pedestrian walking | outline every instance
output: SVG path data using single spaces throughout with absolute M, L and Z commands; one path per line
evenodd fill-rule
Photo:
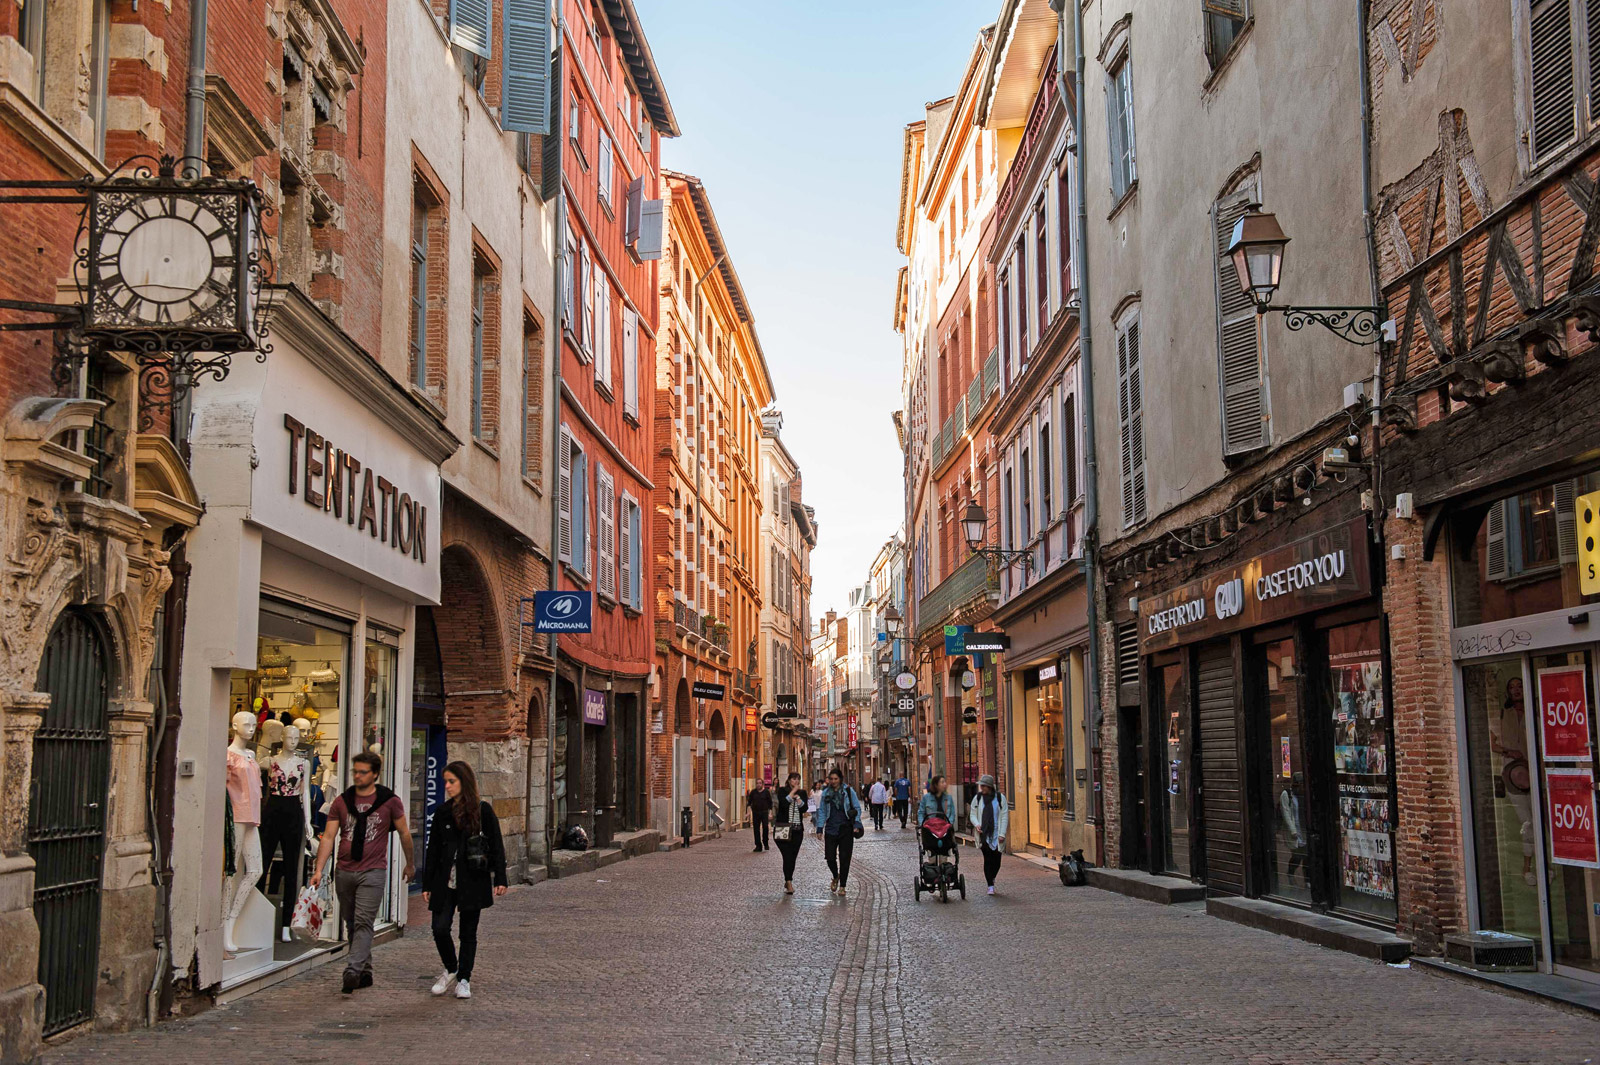
M 916 822 L 920 828 L 929 816 L 944 817 L 953 827 L 956 823 L 956 806 L 954 797 L 948 793 L 945 777 L 941 774 L 935 774 L 931 779 L 927 789 L 919 801 L 916 818 Z
M 855 791 L 843 782 L 842 773 L 836 768 L 830 770 L 814 816 L 817 833 L 825 837 L 825 860 L 833 876 L 833 882 L 830 892 L 845 896 L 854 843 L 864 832 L 861 803 Z
M 770 848 L 770 816 L 773 805 L 773 794 L 767 787 L 764 780 L 758 780 L 755 786 L 747 795 L 747 803 L 751 813 L 755 845 L 754 852 L 761 852 Z
M 889 790 L 881 778 L 874 781 L 869 790 L 869 801 L 872 816 L 876 830 L 882 831 L 884 827 L 885 808 L 889 800 Z
M 1008 830 L 1009 809 L 1005 797 L 997 791 L 995 777 L 986 773 L 978 781 L 978 791 L 969 804 L 969 822 L 975 829 L 982 855 L 988 895 L 995 895 L 995 881 L 1001 862 L 1003 844 Z
M 506 859 L 500 825 L 491 804 L 481 799 L 472 768 L 466 762 L 456 761 L 447 764 L 442 774 L 447 801 L 434 813 L 424 865 L 424 901 L 431 911 L 433 936 L 445 970 L 431 988 L 435 996 L 447 995 L 453 985 L 457 999 L 471 998 L 470 982 L 477 950 L 477 936 L 481 912 L 507 891 Z M 450 932 L 456 911 L 460 914 L 460 949 L 458 953 Z
M 902 774 L 893 781 L 893 795 L 894 814 L 899 818 L 902 829 L 906 829 L 909 811 L 910 787 L 910 781 Z
M 808 817 L 814 818 L 819 805 L 821 796 L 824 786 L 824 781 L 819 778 L 813 784 L 809 792 L 808 805 Z
M 407 824 L 403 802 L 392 790 L 378 783 L 382 762 L 378 754 L 364 750 L 351 757 L 352 785 L 333 801 L 309 885 L 319 888 L 324 871 L 337 842 L 334 882 L 342 919 L 346 922 L 350 945 L 342 981 L 343 994 L 372 985 L 371 958 L 374 922 L 380 906 L 387 878 L 388 833 L 397 832 L 404 856 L 403 879 L 410 881 L 414 865 L 413 843 Z
M 810 810 L 811 794 L 801 786 L 801 775 L 792 771 L 775 796 L 776 823 L 773 834 L 782 858 L 785 894 L 794 894 L 793 878 L 799 852 L 804 839 L 806 821 Z

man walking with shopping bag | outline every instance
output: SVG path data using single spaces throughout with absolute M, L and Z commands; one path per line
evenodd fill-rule
M 341 990 L 348 995 L 359 987 L 372 987 L 371 958 L 373 927 L 387 881 L 388 839 L 390 832 L 397 833 L 404 853 L 404 878 L 409 881 L 413 873 L 413 845 L 401 799 L 391 790 L 378 783 L 382 759 L 375 753 L 363 751 L 351 757 L 352 786 L 334 800 L 309 885 L 319 888 L 324 870 L 337 840 L 338 851 L 334 882 L 339 901 L 341 917 L 350 931 L 350 945 Z

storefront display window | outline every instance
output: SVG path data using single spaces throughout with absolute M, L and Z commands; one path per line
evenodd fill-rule
M 1299 678 L 1293 639 L 1282 639 L 1267 644 L 1262 648 L 1265 683 L 1268 746 L 1261 766 L 1270 785 L 1264 790 L 1269 799 L 1270 840 L 1266 856 L 1269 894 L 1308 905 L 1312 900 L 1308 861 L 1310 807 L 1308 802 Z
M 1063 828 L 1062 822 L 1065 794 L 1063 686 L 1058 666 L 1050 665 L 1026 672 L 1024 694 L 1025 732 L 1028 751 L 1028 771 L 1031 794 L 1029 840 L 1033 845 L 1053 851 L 1060 850 Z
M 348 624 L 265 599 L 259 613 L 257 669 L 231 672 L 230 716 L 243 712 L 253 715 L 257 726 L 252 741 L 261 787 L 261 877 L 235 907 L 234 940 L 239 949 L 224 957 L 224 978 L 231 981 L 291 961 L 338 938 L 337 924 L 325 924 L 322 941 L 307 944 L 289 938 L 286 927 L 299 889 L 309 875 L 307 820 L 314 835 L 326 824 L 326 807 L 340 786 L 339 758 L 345 712 L 344 681 L 348 668 L 350 637 Z
M 1464 666 L 1461 671 L 1462 696 L 1465 708 L 1479 921 L 1477 927 L 1539 940 L 1540 918 L 1535 862 L 1535 829 L 1528 739 L 1529 725 L 1521 659 Z
M 1329 712 L 1332 726 L 1334 782 L 1337 802 L 1338 848 L 1338 907 L 1390 920 L 1396 917 L 1395 872 L 1393 848 L 1394 823 L 1390 782 L 1390 722 L 1385 694 L 1380 622 L 1376 619 L 1330 629 L 1327 633 Z
M 1186 670 L 1182 662 L 1163 666 L 1159 672 L 1162 713 L 1165 726 L 1165 754 L 1164 765 L 1166 832 L 1164 871 L 1184 876 L 1191 875 L 1190 814 L 1190 788 L 1192 769 L 1192 732 L 1189 721 L 1189 697 Z
M 1454 614 L 1456 626 L 1476 625 L 1600 602 L 1600 595 L 1582 595 L 1578 581 L 1576 498 L 1600 489 L 1600 474 L 1587 474 L 1509 495 L 1484 508 L 1463 511 L 1455 520 L 1452 536 L 1458 553 L 1452 572 Z
M 1536 747 L 1539 752 L 1540 813 L 1546 825 L 1544 836 L 1545 887 L 1549 912 L 1552 956 L 1555 963 L 1600 973 L 1600 848 L 1596 848 L 1596 743 L 1591 655 L 1584 650 L 1533 656 L 1531 661 L 1536 698 Z

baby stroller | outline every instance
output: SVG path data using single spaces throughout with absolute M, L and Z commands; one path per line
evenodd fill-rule
M 925 820 L 918 834 L 918 872 L 914 879 L 914 895 L 918 902 L 923 891 L 938 892 L 941 902 L 947 902 L 950 891 L 954 888 L 964 900 L 966 896 L 965 877 L 959 870 L 959 853 L 953 825 L 942 817 L 933 816 Z

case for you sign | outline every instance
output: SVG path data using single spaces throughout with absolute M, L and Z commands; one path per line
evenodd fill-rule
M 1372 593 L 1366 518 L 1359 518 L 1233 566 L 1221 568 L 1193 582 L 1139 603 L 1141 649 L 1146 653 L 1366 597 Z

